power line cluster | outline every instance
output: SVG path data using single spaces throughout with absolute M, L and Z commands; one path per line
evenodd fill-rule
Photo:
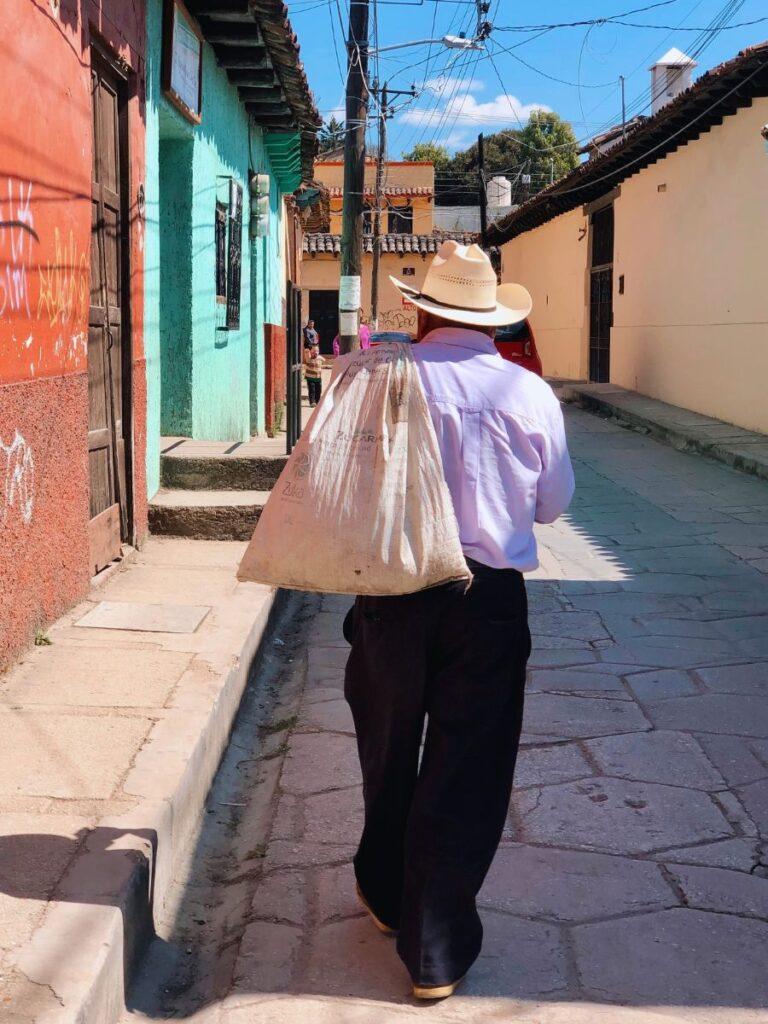
M 396 151 L 405 131 L 411 128 L 410 145 L 452 142 L 469 123 L 499 124 L 502 119 L 495 113 L 477 113 L 469 101 L 480 63 L 486 60 L 501 89 L 499 100 L 506 100 L 515 131 L 524 128 L 520 112 L 507 91 L 499 61 L 505 56 L 538 75 L 578 90 L 582 116 L 579 125 L 589 133 L 575 140 L 580 147 L 617 124 L 615 117 L 603 122 L 594 119 L 595 112 L 618 93 L 618 81 L 582 82 L 581 59 L 589 50 L 590 33 L 602 26 L 613 25 L 628 29 L 696 33 L 686 48 L 693 64 L 724 31 L 768 22 L 768 15 L 746 20 L 736 20 L 747 0 L 725 0 L 706 25 L 686 25 L 704 0 L 700 0 L 677 25 L 638 20 L 650 12 L 674 7 L 681 0 L 662 0 L 622 9 L 602 17 L 511 25 L 494 25 L 501 0 L 483 4 L 480 0 L 371 0 L 373 17 L 372 60 L 374 81 L 396 81 L 407 73 L 412 80 L 416 73 L 415 95 L 389 105 L 388 116 L 413 111 L 395 122 L 391 148 Z M 426 7 L 432 4 L 430 41 L 425 40 L 420 59 L 380 52 L 378 6 Z M 543 36 L 558 30 L 584 32 L 576 80 L 551 74 L 517 52 Z M 361 60 L 353 48 L 344 62 L 341 55 L 351 0 L 293 0 L 291 13 L 303 13 L 327 7 L 331 23 L 333 48 L 340 84 L 346 81 L 346 64 Z M 476 40 L 482 25 L 487 27 L 481 47 L 444 50 L 435 43 L 441 20 L 445 26 L 442 38 L 453 36 Z M 464 191 L 474 176 L 437 170 L 436 181 L 442 194 Z M 625 121 L 629 122 L 657 99 L 652 87 L 646 86 L 626 103 Z M 550 183 L 545 173 L 520 169 L 525 163 L 510 169 L 514 186 L 523 175 L 527 186 L 535 191 Z M 529 159 L 573 147 L 573 140 L 535 148 L 524 140 L 517 140 Z M 605 95 L 585 111 L 581 92 L 603 90 Z M 621 78 L 629 81 L 669 36 L 655 44 L 650 54 Z M 500 45 L 494 34 L 516 34 L 522 37 L 510 45 Z M 383 114 L 379 109 L 368 113 L 367 128 L 372 128 Z M 346 125 L 347 132 L 357 125 Z

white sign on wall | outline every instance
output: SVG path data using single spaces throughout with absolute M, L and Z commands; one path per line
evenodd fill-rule
M 198 124 L 201 119 L 202 95 L 202 35 L 194 19 L 180 0 L 166 0 L 164 21 L 163 60 L 163 87 L 166 95 L 183 116 Z
M 341 275 L 340 279 L 339 300 L 339 310 L 352 310 L 357 311 L 361 305 L 361 279 L 359 275 Z

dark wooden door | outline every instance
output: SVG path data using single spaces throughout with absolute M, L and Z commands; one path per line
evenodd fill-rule
M 124 407 L 131 408 L 124 390 L 128 378 L 123 369 L 125 259 L 123 206 L 127 190 L 127 174 L 123 139 L 122 80 L 95 54 L 92 75 L 93 148 L 91 272 L 88 354 L 89 420 L 88 440 L 90 491 L 90 516 L 89 535 L 92 571 L 97 572 L 121 554 L 121 540 L 127 539 L 128 509 Z
M 608 382 L 610 378 L 610 334 L 612 323 L 612 268 L 591 271 L 590 290 L 590 334 L 589 377 L 592 382 Z
M 610 351 L 611 329 L 613 322 L 613 271 L 614 223 L 613 205 L 610 205 L 592 214 L 592 228 L 589 324 L 589 379 L 595 382 L 608 382 L 610 378 Z
M 323 355 L 332 355 L 332 342 L 338 331 L 339 321 L 338 314 L 339 290 L 310 290 L 309 297 L 309 310 L 308 319 L 313 320 L 320 339 L 320 350 Z

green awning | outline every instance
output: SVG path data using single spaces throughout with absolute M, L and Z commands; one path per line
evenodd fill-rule
M 275 178 L 282 193 L 291 193 L 298 188 L 302 180 L 301 135 L 299 131 L 291 132 L 281 132 L 264 130 L 263 135 L 264 142 Z

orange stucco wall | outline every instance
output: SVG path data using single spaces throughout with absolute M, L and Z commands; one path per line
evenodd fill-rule
M 429 188 L 434 194 L 434 165 L 428 162 L 402 161 L 398 162 L 388 162 L 385 166 L 384 181 L 386 186 L 395 186 L 409 188 Z M 433 229 L 433 196 L 398 196 L 385 199 L 388 207 L 411 205 L 413 209 L 413 234 L 430 234 Z M 339 162 L 321 162 L 315 163 L 315 179 L 330 188 L 341 188 L 343 184 L 343 164 Z M 331 215 L 330 232 L 336 234 L 341 234 L 342 212 L 342 198 L 331 198 Z M 375 184 L 376 168 L 374 161 L 367 161 L 365 169 L 365 188 L 373 189 Z M 382 234 L 390 231 L 389 216 L 385 209 L 382 214 Z
M 6 0 L 0 7 L 0 91 L 4 97 L 0 141 L 0 581 L 0 664 L 6 662 L 31 639 L 35 628 L 43 626 L 79 598 L 88 586 L 88 380 L 87 351 L 91 250 L 91 189 L 92 145 L 90 63 L 91 41 L 99 38 L 105 49 L 122 59 L 131 81 L 128 112 L 131 212 L 131 334 L 133 401 L 134 524 L 137 539 L 146 531 L 144 467 L 145 374 L 142 345 L 142 229 L 133 198 L 144 174 L 143 88 L 145 33 L 143 2 L 125 4 L 118 0 L 65 0 L 42 3 Z

